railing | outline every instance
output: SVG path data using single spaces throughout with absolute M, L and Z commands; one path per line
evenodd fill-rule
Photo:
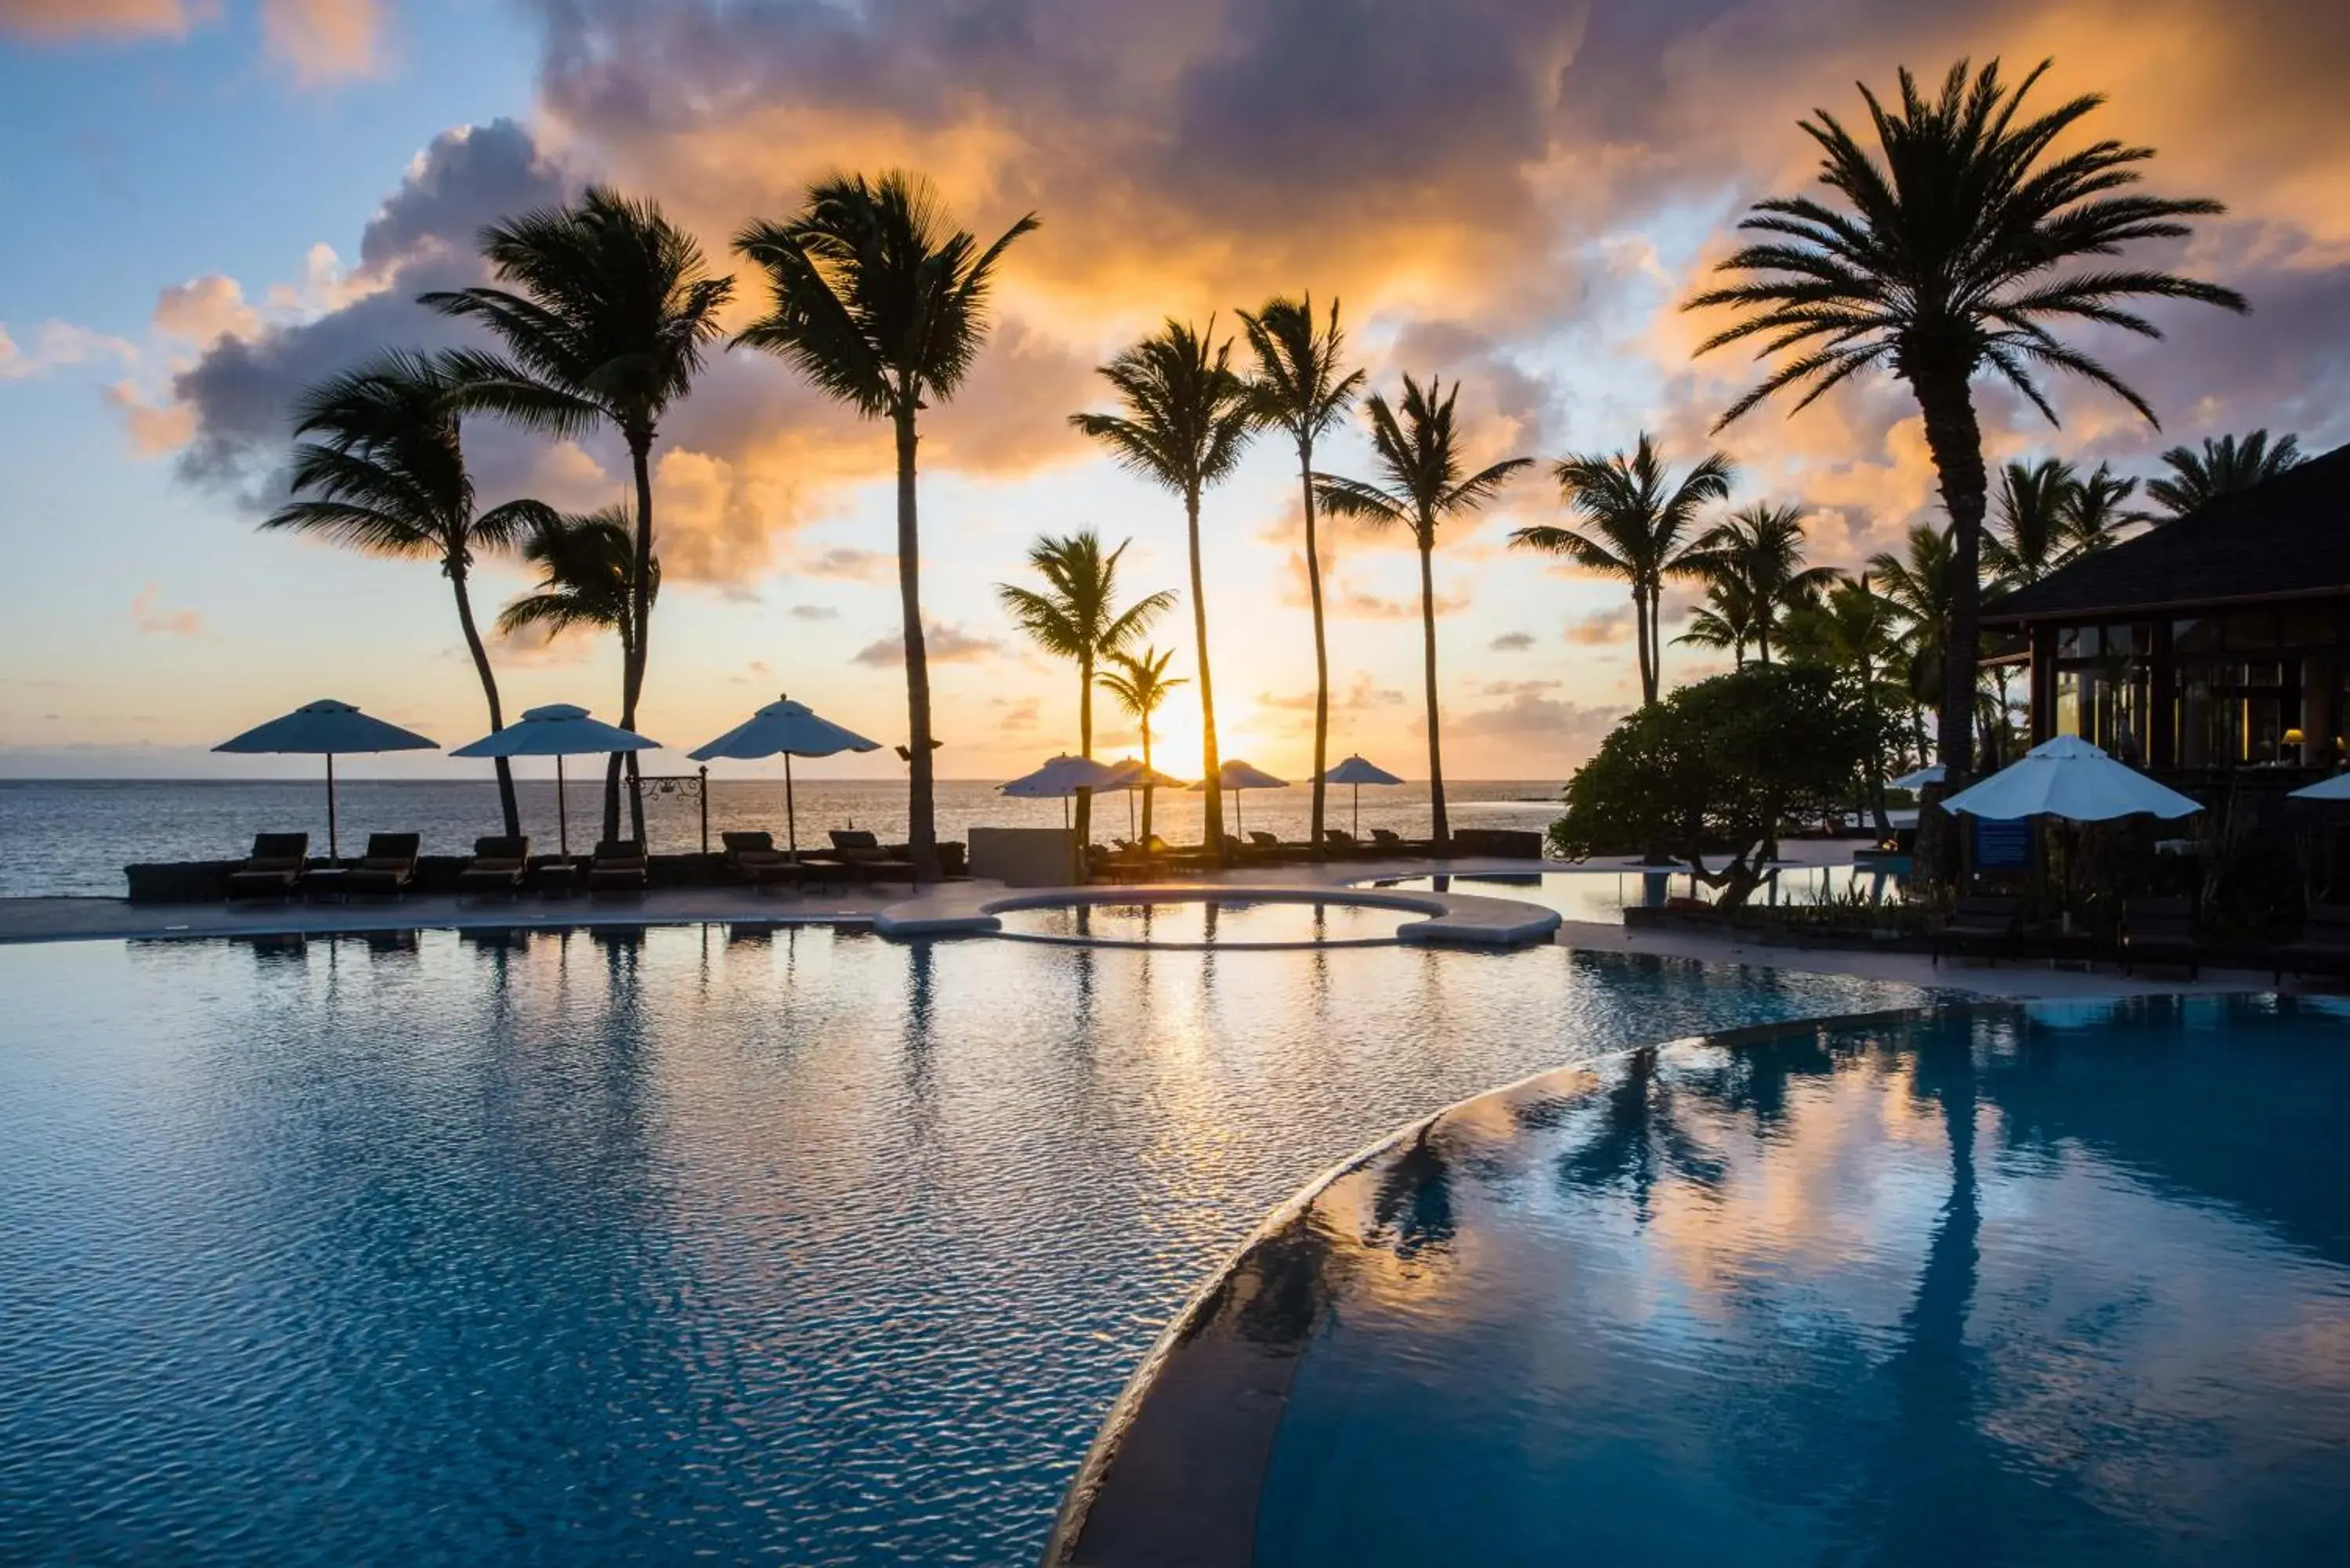
M 648 793 L 659 795 L 691 795 L 696 799 L 699 808 L 701 853 L 706 855 L 710 852 L 708 779 L 708 769 L 705 765 L 691 774 L 671 775 L 634 775 L 630 781 L 637 796 L 637 814 L 641 818 L 643 796 Z

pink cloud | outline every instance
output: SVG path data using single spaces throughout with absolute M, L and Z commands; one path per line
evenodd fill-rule
M 159 586 L 151 582 L 143 586 L 133 597 L 130 613 L 134 625 L 141 634 L 190 638 L 203 636 L 204 629 L 203 618 L 199 612 L 188 609 L 167 609 L 161 604 Z

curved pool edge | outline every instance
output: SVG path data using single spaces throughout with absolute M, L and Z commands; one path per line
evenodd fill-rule
M 1636 1053 L 1701 1048 L 1735 1049 L 1808 1033 L 1912 1026 L 1953 1018 L 2029 1017 L 2033 1003 L 1987 1000 L 1783 1021 L 1689 1035 L 1571 1060 L 1450 1103 L 1371 1142 L 1326 1168 L 1267 1215 L 1172 1318 L 1115 1399 L 1064 1497 L 1040 1568 L 1251 1568 L 1257 1504 L 1275 1435 L 1286 1412 L 1289 1382 L 1305 1351 L 1305 1334 L 1279 1347 L 1251 1339 L 1239 1325 L 1240 1312 L 1276 1281 L 1250 1272 L 1276 1242 L 1309 1241 L 1314 1210 L 1339 1182 L 1404 1152 L 1446 1119 L 1472 1107 L 1527 1097 L 1556 1097 L 1552 1086 Z
M 1399 926 L 1392 940 L 1404 944 L 1505 948 L 1548 940 L 1564 922 L 1557 911 L 1516 900 L 1471 894 L 1371 890 L 1351 886 L 1289 882 L 1183 881 L 1129 885 L 1074 887 L 1012 891 L 977 883 L 948 884 L 875 913 L 872 927 L 880 935 L 900 940 L 944 936 L 995 934 L 1002 930 L 1001 914 L 1028 909 L 1144 902 L 1197 902 L 1225 898 L 1238 901 L 1337 904 L 1395 910 L 1424 917 Z M 1171 946 L 1175 944 L 1071 940 L 1064 945 Z

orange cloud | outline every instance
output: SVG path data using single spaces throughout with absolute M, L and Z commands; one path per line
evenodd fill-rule
M 377 0 L 264 0 L 261 15 L 265 48 L 270 57 L 290 69 L 297 84 L 306 87 L 371 75 L 379 68 L 383 20 Z
M 0 0 L 0 31 L 46 42 L 97 37 L 184 36 L 192 25 L 212 20 L 219 14 L 216 0 Z
M 141 634 L 192 638 L 203 635 L 204 628 L 203 617 L 198 611 L 185 609 L 172 610 L 162 607 L 159 586 L 151 582 L 143 586 L 134 597 L 130 612 L 133 624 Z
M 224 336 L 250 336 L 259 326 L 259 315 L 244 301 L 240 284 L 224 275 L 213 273 L 161 288 L 151 320 L 155 331 L 202 347 Z

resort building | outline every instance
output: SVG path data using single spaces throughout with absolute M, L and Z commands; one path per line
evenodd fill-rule
M 2350 446 L 2342 447 L 2251 489 L 2221 496 L 2190 514 L 2153 527 L 1985 605 L 1985 633 L 2014 638 L 2013 660 L 2029 662 L 2032 742 L 2076 733 L 2123 760 L 2182 784 L 2305 780 L 2350 760 Z

